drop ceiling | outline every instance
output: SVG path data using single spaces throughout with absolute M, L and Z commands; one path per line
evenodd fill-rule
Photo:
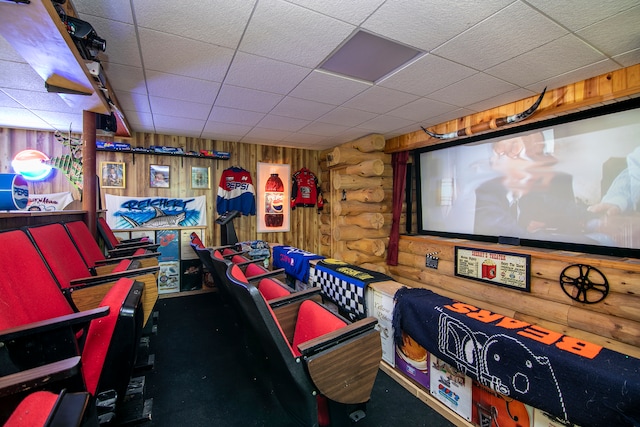
M 326 149 L 371 133 L 380 133 L 389 138 L 538 94 L 545 87 L 553 88 L 640 63 L 640 0 L 457 0 L 241 0 L 186 0 L 178 2 L 163 0 L 73 0 L 79 18 L 90 23 L 108 47 L 99 57 L 114 92 L 133 131 L 290 147 Z M 0 38 L 0 126 L 7 127 L 82 132 L 82 112 L 72 110 L 59 95 L 45 91 L 44 82 L 6 41 Z M 364 31 L 418 50 L 422 53 L 411 62 L 372 83 L 320 70 L 320 66 L 357 31 Z

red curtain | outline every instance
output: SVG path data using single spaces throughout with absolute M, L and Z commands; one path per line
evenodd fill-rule
M 393 181 L 392 219 L 392 221 L 389 244 L 387 254 L 387 265 L 398 266 L 398 252 L 400 219 L 405 192 L 407 163 L 409 155 L 408 151 L 392 153 Z

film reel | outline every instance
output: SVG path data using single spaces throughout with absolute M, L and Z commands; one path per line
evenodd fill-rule
M 592 304 L 602 301 L 608 295 L 609 289 L 609 285 L 607 279 L 602 272 L 593 266 L 581 264 L 574 264 L 565 268 L 560 275 L 560 283 L 564 292 L 572 299 L 581 303 Z

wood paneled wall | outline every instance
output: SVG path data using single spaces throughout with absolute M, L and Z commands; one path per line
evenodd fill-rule
M 640 260 L 593 255 L 566 251 L 554 251 L 516 246 L 510 246 L 430 236 L 400 236 L 399 266 L 389 267 L 388 271 L 395 279 L 409 286 L 428 288 L 440 294 L 504 315 L 599 344 L 640 359 Z M 549 90 L 533 120 L 539 120 L 626 99 L 640 95 L 640 64 L 567 86 Z M 454 249 L 455 245 L 527 254 L 531 255 L 531 293 L 494 286 L 455 276 L 454 271 Z M 574 264 L 585 264 L 598 268 L 608 280 L 611 293 L 602 301 L 595 304 L 586 304 L 573 301 L 562 290 L 559 279 L 564 268 Z M 535 101 L 534 97 L 437 125 L 430 130 L 440 133 L 454 132 L 489 120 L 523 111 Z M 421 131 L 387 140 L 385 152 L 395 152 L 440 144 L 442 141 L 428 136 Z M 436 253 L 439 258 L 438 269 L 425 268 L 425 258 L 427 253 Z
M 100 190 L 104 207 L 104 193 L 133 197 L 149 196 L 185 197 L 207 195 L 207 228 L 206 233 L 207 245 L 220 244 L 220 228 L 214 221 L 217 216 L 215 203 L 219 181 L 223 170 L 234 165 L 243 167 L 251 173 L 255 186 L 257 162 L 290 164 L 293 173 L 304 166 L 317 174 L 318 168 L 318 151 L 277 147 L 144 133 L 137 133 L 131 138 L 124 139 L 114 138 L 113 142 L 127 142 L 133 147 L 147 147 L 154 145 L 181 147 L 186 151 L 213 150 L 231 152 L 231 160 L 222 160 L 136 153 L 129 153 L 100 151 L 96 153 L 97 172 L 100 172 L 100 161 L 126 162 L 126 189 L 109 188 Z M 256 216 L 235 218 L 234 222 L 239 241 L 257 239 L 291 245 L 313 252 L 319 252 L 319 216 L 315 208 L 299 208 L 291 212 L 291 227 L 289 232 L 271 233 L 257 233 Z M 29 148 L 37 149 L 52 157 L 70 153 L 68 149 L 58 142 L 52 132 L 0 128 L 0 172 L 12 174 L 11 159 L 20 151 Z M 80 195 L 60 171 L 55 171 L 52 177 L 45 182 L 29 184 L 30 193 L 41 194 L 71 191 L 75 199 L 80 199 Z M 165 165 L 170 167 L 170 188 L 150 188 L 149 165 Z M 191 189 L 191 166 L 210 167 L 210 189 Z M 72 135 L 78 138 L 82 135 Z

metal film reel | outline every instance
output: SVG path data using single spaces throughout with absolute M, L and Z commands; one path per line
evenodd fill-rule
M 608 295 L 609 289 L 609 285 L 606 277 L 596 268 L 589 265 L 579 264 L 574 264 L 565 268 L 560 275 L 560 283 L 564 292 L 572 299 L 581 303 L 592 304 L 602 301 Z

